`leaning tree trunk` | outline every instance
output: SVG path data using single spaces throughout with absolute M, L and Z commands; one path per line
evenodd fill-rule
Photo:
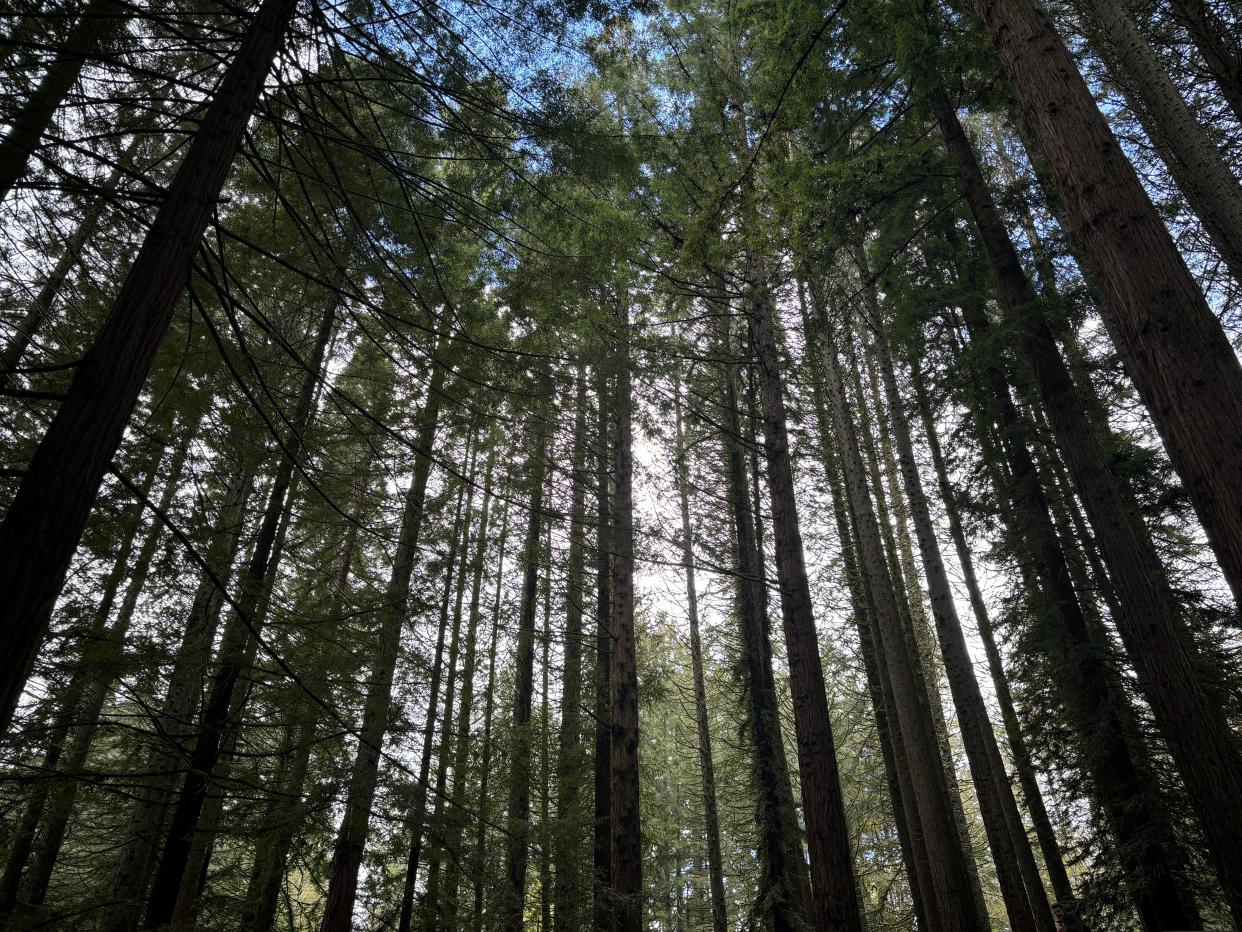
M 126 8 L 119 0 L 89 0 L 32 94 L 8 121 L 9 130 L 0 140 L 0 201 L 6 199 L 14 186 L 26 172 L 30 158 L 41 142 L 56 112 L 77 81 L 86 62 L 99 53 L 101 46 L 110 35 L 118 31 L 128 15 Z
M 842 450 L 847 491 L 860 541 L 865 573 L 873 596 L 878 632 L 892 686 L 896 717 L 930 862 L 931 895 L 937 899 L 944 929 L 979 930 L 966 857 L 948 798 L 949 792 L 927 698 L 910 653 L 911 648 L 903 630 L 871 500 L 838 356 L 824 319 L 825 313 L 812 281 L 812 293 L 820 323 L 821 353 L 838 444 Z
M 1232 110 L 1235 120 L 1242 122 L 1242 48 L 1235 33 L 1217 17 L 1204 0 L 1172 0 L 1172 10 L 1178 21 L 1185 27 Z
M 1023 346 L 1034 371 L 1036 385 L 1057 444 L 1096 537 L 1121 609 L 1114 620 L 1125 646 L 1140 675 L 1140 684 L 1185 784 L 1235 919 L 1242 922 L 1242 819 L 1242 758 L 1224 713 L 1221 697 L 1214 693 L 1159 556 L 1129 491 L 1112 470 L 1048 325 L 1036 308 L 1036 295 L 985 185 L 977 159 L 947 98 L 939 94 L 936 107 L 945 142 L 963 177 L 968 203 L 1000 284 L 1002 299 L 1010 315 L 1018 319 Z
M 699 760 L 704 804 L 704 816 L 708 864 L 710 902 L 713 932 L 726 932 L 728 927 L 723 876 L 714 762 L 712 754 L 700 631 L 688 487 L 690 483 L 684 435 L 680 383 L 674 382 L 676 459 L 675 463 L 681 516 L 682 560 L 686 578 L 687 601 Z
M 184 768 L 183 749 L 193 733 L 193 718 L 199 702 L 204 672 L 209 664 L 223 601 L 222 588 L 228 586 L 240 547 L 252 482 L 249 468 L 237 466 L 223 492 L 204 561 L 205 571 L 197 588 L 173 662 L 163 703 L 156 719 L 156 736 L 144 770 L 150 776 L 134 794 L 135 800 L 124 835 L 126 839 L 109 888 L 109 904 L 98 923 L 99 932 L 130 932 L 137 927 L 157 857 L 157 843 L 175 785 Z
M 6 627 L 0 658 L 0 731 L 6 731 L 103 477 L 112 460 L 189 275 L 199 241 L 211 217 L 249 119 L 296 10 L 296 0 L 263 0 L 210 104 L 99 336 L 77 368 L 64 400 L 32 458 L 24 478 L 0 528 L 0 587 L 12 625 Z
M 795 723 L 815 916 L 811 917 L 816 930 L 861 930 L 863 922 L 859 904 L 826 693 L 800 531 L 786 423 L 784 393 L 778 359 L 773 302 L 767 288 L 766 273 L 762 258 L 752 251 L 746 255 L 747 300 L 751 342 L 757 355 L 764 439 L 775 548 Z
M 100 724 L 102 711 L 113 684 L 121 674 L 124 643 L 133 618 L 138 598 L 146 582 L 159 545 L 166 535 L 162 520 L 180 488 L 179 480 L 189 453 L 190 440 L 196 433 L 195 426 L 187 425 L 181 429 L 181 438 L 171 460 L 162 471 L 165 481 L 152 520 L 132 567 L 128 567 L 128 584 L 115 618 L 104 636 L 104 655 L 91 664 L 89 685 L 82 691 L 82 702 L 76 708 L 76 718 L 81 723 L 72 738 L 61 768 L 70 778 L 52 792 L 26 883 L 25 902 L 34 905 L 43 904 L 82 782 L 77 776 L 85 766 Z
M 405 496 L 394 561 L 381 608 L 376 653 L 370 671 L 354 763 L 350 775 L 342 820 L 335 839 L 326 902 L 320 926 L 321 932 L 347 932 L 351 927 L 360 867 L 370 825 L 371 812 L 377 786 L 380 757 L 392 702 L 391 690 L 401 644 L 401 636 L 408 610 L 411 578 L 418 551 L 427 488 L 443 395 L 445 368 L 433 352 L 431 363 L 432 372 L 413 444 L 416 457 L 411 484 Z
M 535 617 L 539 592 L 539 571 L 545 477 L 548 467 L 546 445 L 550 432 L 541 412 L 537 412 L 529 436 L 530 451 L 525 472 L 529 483 L 528 523 L 523 551 L 523 589 L 519 614 L 514 664 L 515 680 L 510 739 L 508 805 L 506 820 L 504 886 L 497 927 L 504 932 L 522 932 L 524 925 L 525 895 L 530 829 L 530 788 L 532 764 L 532 714 Z
M 1235 598 L 1242 599 L 1242 365 L 1131 166 L 1110 131 L 1066 47 L 1034 0 L 975 0 L 1036 144 L 1042 155 L 1093 276 L 1103 290 L 1102 317 L 1184 483 Z
M 955 548 L 981 640 L 983 645 L 1015 768 L 1052 888 L 1058 904 L 1064 909 L 1071 908 L 1075 899 L 1056 834 L 1046 808 L 1031 757 L 1022 733 L 992 624 L 974 568 L 973 559 L 964 532 L 955 493 L 950 483 L 936 428 L 936 424 L 917 359 L 912 364 L 912 381 L 923 427 Z M 1014 829 L 1015 835 L 1022 824 L 1020 818 Z M 1039 875 L 1027 881 L 1033 887 Z
M 1030 879 L 1039 877 L 1026 833 L 1012 834 L 1011 827 L 1021 822 L 974 670 L 935 532 L 930 511 L 915 458 L 910 429 L 902 403 L 881 309 L 875 303 L 864 255 L 855 255 L 864 284 L 864 294 L 888 407 L 891 428 L 930 595 L 932 612 L 974 785 L 1011 928 L 1053 932 L 1054 920 L 1043 885 L 1027 885 Z
M 1165 67 L 1138 28 L 1130 0 L 1080 0 L 1088 21 L 1097 24 L 1105 40 L 1096 44 L 1108 60 L 1108 66 L 1145 133 L 1150 138 L 1192 211 L 1199 217 L 1208 236 L 1236 282 L 1242 283 L 1242 187 L 1231 171 L 1215 141 L 1182 96 Z
M 201 717 L 199 731 L 188 761 L 189 769 L 168 828 L 164 848 L 147 907 L 145 927 L 157 929 L 171 922 L 194 844 L 199 835 L 199 822 L 225 742 L 229 738 L 249 691 L 239 687 L 254 657 L 264 618 L 261 609 L 267 587 L 271 585 L 280 559 L 280 535 L 292 506 L 291 485 L 306 445 L 306 433 L 313 417 L 315 398 L 336 319 L 336 301 L 331 299 L 324 308 L 289 423 L 290 435 L 283 440 L 282 452 L 248 565 L 241 577 L 237 596 L 221 639 L 217 668 Z

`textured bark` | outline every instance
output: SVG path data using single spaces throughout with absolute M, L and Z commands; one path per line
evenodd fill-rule
M 577 932 L 586 922 L 579 896 L 584 888 L 582 865 L 584 849 L 580 839 L 588 824 L 583 798 L 587 759 L 584 745 L 581 708 L 583 697 L 583 602 L 585 594 L 586 506 L 587 399 L 584 373 L 580 371 L 578 379 L 572 459 L 570 519 L 565 598 L 564 669 L 562 679 L 561 712 L 556 773 L 556 833 L 554 844 L 553 929 L 557 932 Z
M 698 749 L 703 797 L 708 866 L 710 902 L 713 932 L 726 932 L 728 926 L 724 887 L 715 774 L 712 752 L 703 665 L 688 488 L 689 484 L 683 423 L 680 384 L 674 383 L 676 467 L 681 520 L 682 562 L 686 578 L 687 602 Z
M 930 511 L 915 458 L 911 434 L 902 401 L 882 314 L 869 285 L 870 272 L 860 251 L 855 251 L 864 288 L 880 371 L 889 410 L 890 423 L 931 600 L 932 612 L 975 789 L 1011 928 L 1053 932 L 1054 918 L 1043 885 L 1028 886 L 1028 880 L 1039 877 L 1026 834 L 1010 832 L 1021 822 L 974 670 L 935 532 Z
M 610 773 L 611 777 L 611 874 L 614 932 L 639 932 L 643 927 L 642 892 L 642 853 L 638 759 L 639 741 L 638 684 L 634 614 L 634 561 L 632 408 L 628 293 L 618 299 L 617 367 L 613 397 L 613 474 L 614 478 L 610 626 L 612 640 Z
M 532 766 L 532 715 L 535 618 L 539 593 L 540 544 L 542 531 L 544 488 L 547 465 L 546 453 L 547 427 L 536 413 L 536 423 L 530 430 L 530 452 L 525 470 L 529 485 L 528 521 L 522 555 L 523 587 L 519 613 L 514 664 L 515 680 L 511 722 L 508 803 L 506 818 L 505 864 L 503 894 L 499 907 L 498 928 L 505 932 L 523 932 L 530 825 L 530 786 Z
M 193 258 L 222 188 L 263 85 L 296 10 L 296 0 L 263 0 L 210 104 L 99 336 L 78 367 L 62 404 L 30 461 L 29 468 L 0 528 L 0 584 L 10 616 L 20 622 L 6 627 L 0 658 L 0 729 L 6 731 L 103 477 L 118 448 L 127 423 L 188 278 Z
M 204 672 L 210 663 L 223 597 L 220 586 L 228 586 L 239 549 L 253 480 L 247 468 L 236 467 L 222 493 L 204 561 L 212 575 L 204 575 L 197 587 L 170 673 L 165 696 L 155 723 L 156 737 L 143 771 L 150 776 L 135 793 L 135 802 L 124 833 L 125 842 L 109 890 L 110 904 L 99 921 L 99 932 L 130 932 L 137 927 L 156 861 L 160 833 L 177 780 L 183 771 L 188 742 L 196 731 L 192 720 L 198 707 Z
M 747 256 L 748 311 L 751 341 L 757 355 L 764 438 L 775 547 L 797 740 L 803 806 L 811 868 L 811 881 L 816 914 L 811 919 L 818 932 L 833 930 L 861 930 L 863 922 L 854 878 L 850 840 L 837 768 L 823 672 L 801 540 L 787 432 L 784 397 L 778 359 L 773 308 L 762 259 L 753 252 Z
M 370 817 L 377 784 L 380 756 L 391 705 L 391 688 L 400 649 L 402 631 L 407 616 L 411 578 L 418 551 L 428 481 L 438 426 L 445 372 L 443 364 L 433 354 L 431 378 L 413 443 L 417 455 L 410 486 L 404 501 L 397 546 L 380 613 L 380 622 L 375 655 L 366 684 L 367 689 L 356 753 L 348 784 L 344 814 L 335 839 L 326 904 L 320 927 L 321 932 L 347 932 L 351 927 L 360 866 L 370 825 Z
M 769 632 L 763 606 L 764 572 L 748 484 L 746 459 L 741 428 L 736 374 L 731 364 L 723 376 L 724 395 L 722 441 L 735 548 L 741 654 L 742 689 L 747 707 L 744 714 L 753 748 L 754 783 L 756 791 L 755 814 L 758 842 L 760 916 L 777 932 L 805 929 L 809 882 L 803 862 L 780 722 L 779 704 L 772 672 Z M 731 358 L 727 331 L 722 328 L 720 356 L 728 362 Z
M 1233 802 L 1242 797 L 1242 760 L 1218 695 L 1206 686 L 1210 682 L 1156 549 L 1130 492 L 1113 471 L 1046 321 L 1036 309 L 1036 295 L 987 190 L 977 160 L 946 97 L 936 105 L 946 144 L 961 170 L 969 204 L 985 248 L 995 268 L 1007 312 L 1020 321 L 1019 331 L 1051 429 L 1089 520 L 1119 604 L 1114 620 L 1125 646 L 1140 675 L 1140 683 L 1184 782 L 1208 844 L 1209 853 L 1236 920 L 1242 921 L 1242 821 L 1242 810 Z
M 821 316 L 821 349 L 837 439 L 843 454 L 846 485 L 862 551 L 864 570 L 872 593 L 879 637 L 892 687 L 897 723 L 905 750 L 905 757 L 929 858 L 928 873 L 944 929 L 976 930 L 981 926 L 975 908 L 963 909 L 963 904 L 974 902 L 966 859 L 952 812 L 943 766 L 926 695 L 910 653 L 910 646 L 902 627 L 866 479 L 866 474 L 849 408 L 841 366 L 826 325 Z M 812 283 L 817 315 L 824 314 Z
M 334 300 L 325 306 L 289 422 L 290 433 L 283 441 L 281 454 L 247 568 L 242 574 L 233 607 L 221 639 L 215 672 L 199 724 L 199 732 L 188 760 L 189 769 L 170 822 L 160 863 L 155 875 L 144 922 L 146 928 L 160 928 L 173 920 L 179 894 L 199 832 L 201 816 L 226 743 L 235 740 L 235 729 L 249 692 L 244 682 L 257 650 L 257 640 L 265 620 L 265 596 L 270 590 L 281 556 L 282 528 L 287 529 L 294 475 L 304 450 L 306 432 L 313 417 L 317 388 L 337 316 Z
M 31 156 L 39 146 L 51 123 L 55 113 L 77 81 L 86 62 L 99 53 L 101 45 L 112 34 L 119 31 L 128 14 L 124 6 L 116 0 L 88 0 L 76 22 L 31 95 L 6 122 L 9 130 L 0 140 L 0 201 L 4 200 L 25 173 Z
M 955 493 L 950 483 L 936 428 L 936 423 L 916 359 L 912 366 L 912 382 L 939 489 L 975 619 L 988 662 L 991 678 L 1026 806 L 1057 903 L 1064 909 L 1070 907 L 1075 899 L 1056 834 L 1046 808 L 1033 764 L 1022 733 L 992 624 L 974 568 L 973 560 L 964 532 Z M 1028 885 L 1034 887 L 1037 877 L 1028 876 Z
M 1235 598 L 1242 598 L 1242 365 L 1178 252 L 1135 173 L 1108 128 L 1066 48 L 1034 0 L 977 0 L 978 9 L 1013 88 L 1037 149 L 1041 153 L 1093 277 L 1102 290 L 1101 315 L 1183 481 Z

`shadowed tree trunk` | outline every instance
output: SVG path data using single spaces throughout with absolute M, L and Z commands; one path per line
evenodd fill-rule
M 529 429 L 530 451 L 525 472 L 529 486 L 528 523 L 523 550 L 523 588 L 518 624 L 514 664 L 515 682 L 510 739 L 508 804 L 506 824 L 504 891 L 499 910 L 498 927 L 504 932 L 522 932 L 524 925 L 525 894 L 530 832 L 530 787 L 532 764 L 531 718 L 533 697 L 534 629 L 539 591 L 539 570 L 547 455 L 545 447 L 549 436 L 549 427 L 540 411 Z
M 34 454 L 21 485 L 0 526 L 0 589 L 14 624 L 6 627 L 0 658 L 0 731 L 6 731 L 103 477 L 120 444 L 124 430 L 190 273 L 193 258 L 222 188 L 263 85 L 296 10 L 296 0 L 263 0 L 210 104 L 99 336 L 78 367 L 62 404 Z
M 596 579 L 597 603 L 596 607 L 595 730 L 593 773 L 594 777 L 593 892 L 593 921 L 596 932 L 612 932 L 611 871 L 611 801 L 610 761 L 611 721 L 610 680 L 612 643 L 609 617 L 611 604 L 610 585 L 612 550 L 612 507 L 609 481 L 611 452 L 608 373 L 604 366 L 596 364 L 595 391 L 597 402 L 596 473 L 597 510 Z
M 797 738 L 803 808 L 811 868 L 811 881 L 816 915 L 811 919 L 818 932 L 862 930 L 862 916 L 859 906 L 826 693 L 798 519 L 775 331 L 774 313 L 762 258 L 751 251 L 746 257 L 747 303 L 751 342 L 758 357 L 759 385 L 774 539 Z
M 377 785 L 380 757 L 392 701 L 391 688 L 400 649 L 402 628 L 407 617 L 411 578 L 419 547 L 427 487 L 443 398 L 445 366 L 434 352 L 431 363 L 432 371 L 423 408 L 419 415 L 413 447 L 417 455 L 410 486 L 405 496 L 393 565 L 380 611 L 380 623 L 375 656 L 369 674 L 357 749 L 348 785 L 343 817 L 335 839 L 325 910 L 320 925 L 321 932 L 347 932 L 352 926 L 352 914 L 357 892 L 358 875 L 370 825 L 371 812 Z

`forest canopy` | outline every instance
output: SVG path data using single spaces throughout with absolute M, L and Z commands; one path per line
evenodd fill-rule
M 224 0 L 12 0 L 0 21 L 0 929 L 565 932 L 1062 932 L 1242 929 L 1242 10 L 1234 0 Z

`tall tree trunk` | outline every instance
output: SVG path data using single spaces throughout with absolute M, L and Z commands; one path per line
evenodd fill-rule
M 420 412 L 413 447 L 417 454 L 410 487 L 406 494 L 393 564 L 380 612 L 380 623 L 374 659 L 370 671 L 356 753 L 348 785 L 343 816 L 335 839 L 326 903 L 320 926 L 321 932 L 347 932 L 351 927 L 360 867 L 369 829 L 372 806 L 376 791 L 380 758 L 392 702 L 391 689 L 401 645 L 401 636 L 408 611 L 411 578 L 418 551 L 427 487 L 443 398 L 445 366 L 433 352 L 432 371 L 423 408 Z
M 674 381 L 675 422 L 675 461 L 681 518 L 682 560 L 686 578 L 687 601 L 698 748 L 703 797 L 709 880 L 710 902 L 713 932 L 725 932 L 728 928 L 724 886 L 715 773 L 711 744 L 702 653 L 689 500 L 689 468 L 684 434 L 680 384 Z
M 751 251 L 746 257 L 747 303 L 751 342 L 757 354 L 765 449 L 775 547 L 797 740 L 803 809 L 810 857 L 812 889 L 816 915 L 811 919 L 818 932 L 861 930 L 863 923 L 854 876 L 849 834 L 837 768 L 829 711 L 796 505 L 782 382 L 778 359 L 773 306 L 762 258 Z
M 147 908 L 145 928 L 161 928 L 172 920 L 183 878 L 189 864 L 201 817 L 224 744 L 229 739 L 248 694 L 242 682 L 252 664 L 264 619 L 264 595 L 273 580 L 280 561 L 281 532 L 292 504 L 291 486 L 306 444 L 306 432 L 313 417 L 316 393 L 336 319 L 335 298 L 325 305 L 293 410 L 289 419 L 290 433 L 282 445 L 282 452 L 248 565 L 240 579 L 238 593 L 218 650 L 218 667 L 200 718 L 199 731 L 188 761 L 189 770 L 173 813 Z
M 502 529 L 492 610 L 492 625 L 488 658 L 488 673 L 485 697 L 483 732 L 480 751 L 480 765 L 478 816 L 476 823 L 476 836 L 472 866 L 473 880 L 472 885 L 473 901 L 471 926 L 472 932 L 482 932 L 484 919 L 484 874 L 487 861 L 486 839 L 490 820 L 489 784 L 491 773 L 492 731 L 496 681 L 496 665 L 504 575 L 505 546 L 509 524 L 509 503 L 506 498 L 502 513 Z
M 471 592 L 462 671 L 461 699 L 458 711 L 457 736 L 453 766 L 453 779 L 448 802 L 449 810 L 444 829 L 444 845 L 454 853 L 444 880 L 444 908 L 441 927 L 450 931 L 458 928 L 458 891 L 464 858 L 460 853 L 465 847 L 467 777 L 470 769 L 471 725 L 474 706 L 474 685 L 477 651 L 478 626 L 481 619 L 480 603 L 485 562 L 490 542 L 489 538 L 493 479 L 498 446 L 497 431 L 493 430 L 487 442 L 488 448 L 483 484 L 484 496 L 479 523 L 479 531 L 472 571 Z M 503 554 L 508 532 L 507 515 L 505 511 L 499 537 L 499 552 Z
M 462 517 L 462 508 L 466 489 L 459 490 L 452 526 L 448 559 L 446 563 L 435 644 L 435 650 L 428 688 L 427 708 L 423 725 L 419 767 L 408 812 L 408 851 L 398 923 L 399 932 L 407 932 L 412 928 L 416 883 L 421 860 L 426 822 L 426 811 L 430 785 L 430 768 L 435 739 L 436 720 L 440 718 L 441 686 L 444 669 L 445 638 L 454 588 L 454 572 L 465 573 L 464 565 L 459 565 L 459 554 L 464 554 L 467 549 L 461 537 L 467 533 Z
M 1215 141 L 1182 96 L 1165 67 L 1138 28 L 1130 0 L 1082 0 L 1086 21 L 1097 24 L 1103 40 L 1095 44 L 1145 133 L 1150 138 L 1192 211 L 1199 217 L 1209 237 L 1235 281 L 1242 282 L 1242 187 L 1231 171 Z
M 476 484 L 477 446 L 473 429 L 468 443 L 465 509 L 460 542 L 461 559 L 456 578 L 451 631 L 446 665 L 447 675 L 442 711 L 439 715 L 442 722 L 435 779 L 434 802 L 429 822 L 431 843 L 429 850 L 424 902 L 425 928 L 432 931 L 438 926 L 442 908 L 440 888 L 444 833 L 444 810 L 449 759 L 454 746 L 452 725 L 456 703 L 456 691 L 459 675 L 457 667 L 461 641 L 463 607 L 468 571 L 473 565 L 470 561 L 470 533 Z M 476 547 L 485 548 L 485 543 L 480 534 Z
M 76 82 L 85 63 L 99 53 L 102 43 L 120 29 L 128 15 L 124 5 L 116 0 L 89 0 L 59 50 L 30 96 L 7 122 L 9 131 L 0 140 L 0 201 L 6 199 L 16 183 L 26 172 L 30 157 L 38 147 L 56 112 Z
M 1242 599 L 1242 366 L 1136 175 L 1110 131 L 1065 46 L 1034 0 L 975 0 L 1013 88 L 1037 148 L 1041 152 L 1093 276 L 1104 291 L 1100 313 L 1184 483 L 1236 599 Z
M 912 362 L 912 383 L 940 492 L 974 616 L 988 662 L 991 678 L 1001 712 L 1011 755 L 1052 888 L 1058 904 L 1063 909 L 1072 908 L 1075 899 L 1056 834 L 1046 808 L 1031 757 L 1022 733 L 992 624 L 974 568 L 973 559 L 964 533 L 955 493 L 950 483 L 936 428 L 936 423 L 917 360 Z M 1035 878 L 1028 877 L 1028 886 L 1034 886 Z
M 542 638 L 540 713 L 540 831 L 539 838 L 540 932 L 552 932 L 552 869 L 551 854 L 552 828 L 550 810 L 551 775 L 549 738 L 550 726 L 549 681 L 551 642 L 552 560 L 550 525 L 546 525 L 544 537 L 545 559 L 543 585 L 544 594 Z
M 33 906 L 43 903 L 65 836 L 81 782 L 78 776 L 85 766 L 99 726 L 104 705 L 115 681 L 120 676 L 124 645 L 140 593 L 144 587 L 158 547 L 166 533 L 159 516 L 154 515 L 132 567 L 127 567 L 128 584 L 115 618 L 104 634 L 104 654 L 91 662 L 88 683 L 77 689 L 71 684 L 68 693 L 83 697 L 75 709 L 75 718 L 80 723 L 73 734 L 61 769 L 69 778 L 52 791 L 43 818 L 43 825 L 26 882 L 25 901 Z M 176 493 L 189 451 L 190 441 L 196 431 L 194 425 L 184 425 L 180 432 L 180 439 L 171 459 L 160 473 L 166 478 L 157 505 L 158 513 L 166 514 Z M 105 617 L 110 606 L 100 605 L 100 611 Z
M 891 686 L 876 645 L 874 606 L 869 587 L 860 567 L 858 535 L 849 511 L 833 427 L 824 394 L 822 369 L 812 352 L 807 360 L 811 371 L 810 384 L 820 440 L 822 462 L 831 495 L 835 525 L 841 548 L 843 568 L 849 590 L 854 624 L 857 632 L 884 765 L 892 812 L 918 929 L 937 929 L 941 925 L 937 905 L 930 892 L 926 847 L 904 759 L 897 729 L 891 694 Z M 810 346 L 819 338 L 807 306 L 804 281 L 798 278 L 798 300 L 805 338 Z
M 580 370 L 578 374 L 572 461 L 569 545 L 565 600 L 564 666 L 562 678 L 561 711 L 556 774 L 556 832 L 554 846 L 553 926 L 556 932 L 577 932 L 584 924 L 585 916 L 579 898 L 583 889 L 581 864 L 583 847 L 579 838 L 587 826 L 582 794 L 587 759 L 583 743 L 581 706 L 583 698 L 583 602 L 585 594 L 586 507 L 587 399 L 585 373 Z
M 642 851 L 638 762 L 639 740 L 638 687 L 633 587 L 634 555 L 633 494 L 631 354 L 628 292 L 623 291 L 617 300 L 617 367 L 613 400 L 614 521 L 610 619 L 612 640 L 611 675 L 611 827 L 612 831 L 611 878 L 614 901 L 614 932 L 639 932 L 642 928 Z
M 296 0 L 263 0 L 210 104 L 100 334 L 78 367 L 62 404 L 30 461 L 29 468 L 0 528 L 0 591 L 14 624 L 6 627 L 0 658 L 0 730 L 6 732 L 103 477 L 118 448 L 127 423 L 188 278 L 199 241 L 212 214 L 249 119 L 296 9 Z
M 209 665 L 223 602 L 223 590 L 229 583 L 241 543 L 252 479 L 248 466 L 236 466 L 220 496 L 219 509 L 204 559 L 207 569 L 196 590 L 168 680 L 167 690 L 155 724 L 156 736 L 144 770 L 151 777 L 139 789 L 123 836 L 126 840 L 109 888 L 110 903 L 99 923 L 99 932 L 130 932 L 137 927 L 156 862 L 159 836 L 178 777 L 182 774 L 189 742 L 196 731 L 192 722 L 199 704 L 204 672 Z
M 740 418 L 740 402 L 727 327 L 723 317 L 719 355 L 725 365 L 722 440 L 735 547 L 744 695 L 748 704 L 745 715 L 753 748 L 754 780 L 756 792 L 755 817 L 758 834 L 759 889 L 760 916 L 778 932 L 805 929 L 809 882 L 799 862 L 803 859 L 780 722 L 779 704 L 771 668 L 771 651 L 762 595 L 765 577 L 747 476 L 747 464 Z
M 821 350 L 838 442 L 844 457 L 844 475 L 863 555 L 864 567 L 874 601 L 878 631 L 892 687 L 897 720 L 929 858 L 929 875 L 944 929 L 972 930 L 981 928 L 974 908 L 963 909 L 963 904 L 974 902 L 965 856 L 948 797 L 949 793 L 927 698 L 911 656 L 910 645 L 903 631 L 871 501 L 855 428 L 850 416 L 841 366 L 825 320 L 823 306 L 812 281 L 812 293 L 821 322 Z
M 282 882 L 286 876 L 289 852 L 299 828 L 306 816 L 305 791 L 313 747 L 319 725 L 320 708 L 304 695 L 300 710 L 301 718 L 288 729 L 291 738 L 289 751 L 283 756 L 275 791 L 279 801 L 257 842 L 241 922 L 242 927 L 257 932 L 269 932 L 273 926 Z M 355 484 L 355 495 L 351 505 L 337 573 L 333 583 L 329 620 L 335 627 L 345 603 L 358 537 L 359 523 L 369 487 L 374 450 L 368 443 Z
M 1242 123 L 1242 50 L 1237 37 L 1217 16 L 1204 0 L 1172 0 L 1171 6 L 1176 19 L 1185 27 L 1228 103 L 1236 120 Z
M 544 503 L 544 483 L 548 465 L 546 446 L 550 431 L 538 412 L 529 434 L 530 452 L 525 470 L 529 485 L 528 523 L 523 551 L 523 589 L 518 622 L 516 650 L 514 663 L 515 681 L 510 740 L 510 759 L 505 851 L 504 894 L 500 905 L 499 928 L 504 932 L 522 932 L 524 925 L 525 892 L 530 830 L 530 788 L 533 752 L 531 719 L 533 696 L 534 633 L 539 587 L 539 566 Z
M 597 499 L 596 594 L 595 732 L 593 770 L 593 810 L 594 814 L 592 903 L 595 932 L 612 932 L 611 867 L 611 789 L 610 770 L 611 712 L 610 683 L 612 642 L 609 617 L 611 604 L 610 584 L 612 552 L 612 506 L 609 482 L 611 451 L 609 400 L 609 379 L 607 369 L 600 363 L 595 372 L 595 392 L 597 401 L 596 486 Z
M 1036 295 L 987 190 L 976 157 L 947 98 L 939 94 L 937 113 L 946 143 L 964 178 L 968 203 L 1000 283 L 1003 301 L 1011 315 L 1018 318 L 1025 354 L 1034 369 L 1036 385 L 1056 441 L 1091 524 L 1121 607 L 1114 621 L 1139 674 L 1142 688 L 1178 767 L 1208 843 L 1209 853 L 1236 920 L 1242 923 L 1242 829 L 1242 810 L 1232 802 L 1242 797 L 1242 757 L 1224 714 L 1221 698 L 1208 687 L 1209 679 L 1168 581 L 1160 557 L 1130 493 L 1110 467 L 1096 431 L 1091 424 L 1046 320 L 1036 311 Z
M 880 307 L 870 286 L 870 271 L 859 246 L 855 257 L 864 286 L 864 297 L 889 410 L 889 419 L 931 598 L 932 612 L 978 801 L 1011 927 L 1052 932 L 1055 923 L 1042 883 L 1034 887 L 1028 882 L 1039 877 L 1027 836 L 1011 833 L 1011 828 L 1021 822 L 974 670 L 924 492 Z

